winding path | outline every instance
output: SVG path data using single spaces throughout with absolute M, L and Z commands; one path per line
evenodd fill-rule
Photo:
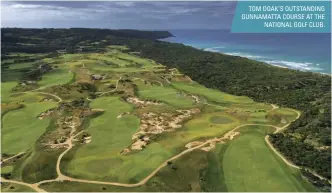
M 58 103 L 62 102 L 63 101 L 62 98 L 54 94 L 43 92 L 37 91 L 45 88 L 43 87 L 41 87 L 33 90 L 21 92 L 16 93 L 18 94 L 23 93 L 27 94 L 25 93 L 37 93 L 47 95 L 52 96 L 58 99 Z
M 112 89 L 114 90 L 103 92 L 101 92 L 99 96 L 103 96 L 103 95 L 114 91 L 117 90 L 119 82 L 122 78 L 121 76 L 117 81 L 116 86 L 116 88 Z
M 5 179 L 1 177 L 1 182 L 10 183 L 12 183 L 21 185 L 29 187 L 33 189 L 38 192 L 48 192 L 45 190 L 40 188 L 36 185 L 23 182 L 19 181 Z
M 4 159 L 0 162 L 0 166 L 3 162 L 5 162 L 19 156 L 25 153 L 26 152 L 21 152 L 17 154 L 8 158 Z
M 44 92 L 40 92 L 36 91 L 38 92 L 33 91 L 31 92 L 38 93 L 46 95 L 52 96 L 58 99 L 58 103 L 62 102 L 63 101 L 62 98 L 61 98 L 58 96 L 54 94 Z
M 163 87 L 163 83 L 157 80 L 149 80 L 149 81 L 142 78 L 134 77 L 133 76 L 134 80 L 138 79 L 137 80 L 147 81 L 145 82 L 150 82 L 151 85 L 151 82 L 155 82 L 159 83 L 161 87 Z
M 46 183 L 58 181 L 62 181 L 66 180 L 75 182 L 96 184 L 100 184 L 117 186 L 126 187 L 137 187 L 143 185 L 155 175 L 164 167 L 167 166 L 167 163 L 174 160 L 179 158 L 182 156 L 211 143 L 214 143 L 220 140 L 219 138 L 210 139 L 199 145 L 185 150 L 178 154 L 168 159 L 162 163 L 159 167 L 154 170 L 147 176 L 139 182 L 134 184 L 114 182 L 110 182 L 89 180 L 79 179 L 70 177 L 62 174 L 60 166 L 62 158 L 66 153 L 70 151 L 73 146 L 72 142 L 76 136 L 80 134 L 83 130 L 78 133 L 73 135 L 76 130 L 76 125 L 72 124 L 70 127 L 72 128 L 69 138 L 64 143 L 68 145 L 67 149 L 61 153 L 57 160 L 56 170 L 58 177 L 55 179 L 41 181 L 33 184 L 26 183 L 18 181 L 10 180 L 5 179 L 1 178 L 2 182 L 14 183 L 30 187 L 39 192 L 45 192 L 45 190 L 39 188 L 40 185 Z M 249 126 L 263 126 L 272 127 L 276 129 L 274 133 L 278 133 L 290 125 L 293 121 L 281 127 L 278 127 L 274 125 L 266 124 L 244 124 L 236 127 L 222 136 L 228 136 L 229 134 L 242 127 Z M 300 167 L 294 164 L 289 161 L 278 152 L 269 141 L 269 137 L 268 134 L 265 138 L 265 140 L 268 145 L 273 151 L 277 155 L 288 165 L 293 168 L 300 169 Z M 314 175 L 322 179 L 326 179 L 319 175 L 314 172 L 309 171 Z M 300 113 L 296 110 L 292 110 L 297 113 L 297 117 L 294 121 L 300 117 Z M 277 106 L 272 105 L 272 110 L 277 109 Z M 119 82 L 121 78 L 117 81 Z

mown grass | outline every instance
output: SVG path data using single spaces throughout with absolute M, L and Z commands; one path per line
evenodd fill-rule
M 238 96 L 232 95 L 216 90 L 207 88 L 201 85 L 193 83 L 190 84 L 181 82 L 173 82 L 172 85 L 173 86 L 178 89 L 187 92 L 204 96 L 210 101 L 213 101 L 219 103 L 238 103 L 242 104 L 253 103 L 253 100 L 248 97 L 242 96 Z
M 72 73 L 65 69 L 56 69 L 53 71 L 49 72 L 42 76 L 42 80 L 37 83 L 42 87 L 48 87 L 56 85 L 60 85 L 65 84 L 71 81 L 73 77 L 73 73 Z
M 282 108 L 269 112 L 271 105 L 262 103 L 257 103 L 245 96 L 235 96 L 212 89 L 207 88 L 195 83 L 175 82 L 161 86 L 152 80 L 162 80 L 151 70 L 161 66 L 151 60 L 120 52 L 127 47 L 119 46 L 110 47 L 110 51 L 102 54 L 65 54 L 56 58 L 47 58 L 43 61 L 59 66 L 54 71 L 46 73 L 38 83 L 42 87 L 50 87 L 55 85 L 72 84 L 73 74 L 67 71 L 75 69 L 77 81 L 82 80 L 90 83 L 90 76 L 81 74 L 89 72 L 111 75 L 113 78 L 96 83 L 99 90 L 105 90 L 109 86 L 101 84 L 115 84 L 119 77 L 124 75 L 127 79 L 130 75 L 145 78 L 155 85 L 144 84 L 143 80 L 135 80 L 138 89 L 137 93 L 140 99 L 148 99 L 161 101 L 165 104 L 138 109 L 116 96 L 97 98 L 90 103 L 91 108 L 105 109 L 103 113 L 98 116 L 90 118 L 84 130 L 91 135 L 92 141 L 86 145 L 77 143 L 64 157 L 61 162 L 61 171 L 69 176 L 84 179 L 128 183 L 136 183 L 142 180 L 166 160 L 184 150 L 187 143 L 194 141 L 221 136 L 237 126 L 247 123 L 274 124 L 278 126 L 285 125 L 296 118 L 296 113 L 288 109 Z M 181 157 L 162 169 L 143 186 L 132 188 L 72 182 L 58 182 L 43 184 L 41 187 L 49 191 L 78 191 L 82 192 L 91 191 L 142 191 L 146 192 L 157 191 L 297 191 L 313 191 L 312 186 L 302 179 L 299 172 L 285 165 L 265 144 L 264 137 L 267 133 L 271 133 L 275 129 L 268 127 L 246 127 L 239 130 L 241 134 L 232 141 L 225 144 L 218 144 L 215 149 L 207 152 L 196 150 Z M 42 112 L 55 106 L 54 102 L 39 102 L 43 97 L 35 93 L 12 95 L 11 90 L 18 83 L 14 82 L 7 82 L 2 85 L 2 100 L 25 104 L 24 108 L 10 111 L 2 117 L 2 152 L 11 154 L 15 154 L 22 151 L 29 150 L 24 159 L 20 159 L 13 168 L 4 168 L 4 172 L 9 171 L 13 173 L 12 178 L 32 183 L 56 177 L 55 166 L 59 151 L 45 152 L 35 146 L 37 140 L 50 124 L 48 119 L 38 120 L 37 116 Z M 154 136 L 150 144 L 142 150 L 123 155 L 119 153 L 132 143 L 132 135 L 138 131 L 140 122 L 139 118 L 133 115 L 126 115 L 121 118 L 116 118 L 120 114 L 126 112 L 135 112 L 139 114 L 146 112 L 168 112 L 188 108 L 200 108 L 202 112 L 181 123 L 183 127 Z M 192 98 L 185 96 L 183 92 L 199 95 L 213 105 L 196 104 Z M 105 64 L 97 60 L 120 65 L 117 67 Z M 71 99 L 77 98 L 74 92 L 70 92 Z M 21 190 L 21 186 L 12 190 Z M 85 69 L 81 69 L 84 61 Z M 24 68 L 18 65 L 14 68 Z
M 9 102 L 11 97 L 10 97 L 12 94 L 12 90 L 17 84 L 17 82 L 13 82 L 14 81 L 10 82 L 1 82 L 1 101 L 2 103 Z
M 38 103 L 41 98 L 38 94 L 30 93 L 32 94 L 22 95 L 17 98 L 23 101 L 24 107 L 16 110 L 11 111 L 5 114 L 2 118 L 2 153 L 15 154 L 24 151 L 32 146 L 36 141 L 42 134 L 46 129 L 50 121 L 49 119 L 38 120 L 37 117 L 40 113 L 45 111 L 56 106 L 56 102 L 48 102 Z
M 12 172 L 13 168 L 13 166 L 12 166 L 8 165 L 10 166 L 1 167 L 1 174 L 10 173 Z
M 248 127 L 238 130 L 242 135 L 230 142 L 230 143 L 222 158 L 222 165 L 228 191 L 245 192 L 258 192 L 262 191 L 273 192 L 287 192 L 310 191 L 314 190 L 303 178 L 301 181 L 300 172 L 296 169 L 290 168 L 279 158 L 275 154 L 267 145 L 264 140 L 264 136 L 268 133 L 272 132 L 271 128 L 255 126 L 248 126 Z
M 24 63 L 17 63 L 11 64 L 9 65 L 9 69 L 14 70 L 26 68 L 30 68 L 34 66 L 35 63 L 33 62 L 26 62 Z
M 178 107 L 183 108 L 193 107 L 196 106 L 191 98 L 185 96 L 175 89 L 174 89 L 170 87 L 163 86 L 165 87 L 159 86 L 150 86 L 148 87 L 138 87 L 139 91 L 139 96 L 143 99 L 150 99 L 162 101 L 170 105 Z
M 117 116 L 121 113 L 131 111 L 133 107 L 129 104 L 122 101 L 117 97 L 101 97 L 91 103 L 91 108 L 102 108 L 106 111 L 101 115 L 91 120 L 90 125 L 86 131 L 92 136 L 92 142 L 82 146 L 70 155 L 72 159 L 69 163 L 64 165 L 65 172 L 72 176 L 77 176 L 89 179 L 109 180 L 125 182 L 136 179 L 140 179 L 145 176 L 165 160 L 165 157 L 169 157 L 168 152 L 163 152 L 163 148 L 157 144 L 152 144 L 147 151 L 143 151 L 133 154 L 125 155 L 121 155 L 120 152 L 131 144 L 132 135 L 136 132 L 139 126 L 139 119 L 132 115 L 127 115 L 118 120 Z M 146 165 L 148 159 L 150 164 Z

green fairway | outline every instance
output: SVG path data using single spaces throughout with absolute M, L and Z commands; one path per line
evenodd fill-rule
M 101 115 L 91 120 L 90 126 L 86 131 L 90 133 L 92 137 L 91 143 L 84 145 L 74 152 L 72 161 L 65 167 L 65 172 L 72 176 L 77 176 L 90 179 L 109 180 L 125 182 L 129 182 L 134 179 L 138 180 L 146 176 L 169 156 L 168 152 L 164 152 L 162 147 L 157 144 L 153 144 L 145 151 L 141 151 L 137 153 L 126 155 L 121 155 L 120 152 L 131 144 L 132 135 L 138 130 L 139 119 L 134 116 L 130 115 L 125 116 L 120 119 L 116 118 L 119 114 L 132 110 L 132 106 L 122 101 L 117 97 L 103 97 L 92 102 L 91 107 L 105 109 L 105 112 Z M 149 160 L 150 164 L 146 165 L 146 160 Z
M 216 90 L 207 88 L 201 85 L 193 83 L 190 84 L 186 83 L 177 82 L 173 82 L 172 85 L 176 88 L 184 91 L 187 92 L 204 96 L 209 100 L 212 101 L 219 103 L 239 103 L 244 104 L 249 103 L 253 103 L 253 100 L 247 97 L 241 96 L 236 96 L 232 95 Z
M 65 192 L 75 191 L 88 192 L 110 192 L 114 191 L 139 192 L 219 192 L 302 191 L 316 191 L 302 176 L 299 170 L 287 166 L 264 141 L 265 136 L 285 126 L 298 118 L 298 111 L 269 104 L 264 100 L 257 102 L 247 96 L 237 96 L 205 87 L 193 81 L 179 70 L 144 57 L 146 53 L 121 44 L 122 40 L 113 44 L 113 35 L 101 40 L 97 36 L 92 40 L 78 41 L 84 37 L 78 36 L 75 48 L 67 53 L 62 51 L 42 54 L 10 53 L 6 59 L 4 77 L 1 87 L 2 111 L 1 149 L 7 158 L 24 151 L 24 154 L 5 160 L 2 175 L 12 180 L 35 185 L 44 180 L 39 187 L 48 191 Z M 33 191 L 24 186 L 4 183 L 1 191 Z M 34 64 L 46 63 L 54 69 L 40 75 Z M 31 76 L 25 76 L 30 69 L 34 70 Z M 129 187 L 139 182 L 139 187 Z M 255 124 L 271 126 L 251 126 Z
M 73 77 L 73 73 L 70 72 L 66 69 L 56 69 L 55 71 L 49 72 L 44 75 L 43 74 L 42 80 L 37 83 L 42 87 L 48 87 L 56 85 L 60 85 L 68 83 Z
M 2 140 L 1 144 L 3 153 L 14 154 L 24 151 L 30 148 L 36 141 L 45 131 L 49 123 L 48 119 L 39 120 L 37 117 L 39 114 L 55 106 L 56 102 L 49 102 L 37 103 L 41 98 L 33 94 L 28 95 L 24 96 L 20 96 L 20 100 L 21 99 L 25 100 L 24 107 L 20 109 L 8 112 L 2 118 Z
M 165 87 L 157 86 L 149 86 L 151 87 L 146 87 L 142 89 L 141 90 L 139 86 L 139 95 L 144 99 L 150 99 L 159 100 L 171 105 L 178 107 L 186 108 L 195 106 L 193 101 L 194 100 L 190 98 L 185 96 L 178 91 L 172 88 L 164 86 Z
M 1 85 L 1 101 L 2 103 L 7 102 L 9 102 L 10 98 L 11 93 L 12 95 L 12 90 L 17 84 L 17 82 L 2 82 Z
M 210 118 L 211 123 L 218 124 L 225 124 L 233 122 L 232 120 L 226 117 L 218 116 L 214 116 Z
M 10 65 L 9 68 L 12 70 L 21 69 L 33 67 L 35 63 L 31 62 L 26 62 L 28 63 L 15 63 Z
M 314 191 L 313 187 L 300 176 L 300 172 L 296 169 L 291 168 L 287 165 L 278 157 L 275 154 L 265 143 L 264 138 L 265 134 L 271 132 L 267 128 L 255 126 L 251 126 L 238 130 L 241 134 L 241 136 L 230 142 L 222 158 L 222 165 L 228 191 L 243 192 L 258 192 L 262 191 L 275 192 Z
M 13 166 L 4 166 L 6 167 L 1 167 L 1 174 L 7 173 L 11 173 L 13 169 Z

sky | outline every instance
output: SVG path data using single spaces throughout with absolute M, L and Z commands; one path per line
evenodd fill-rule
M 75 27 L 98 28 L 123 29 L 230 29 L 236 5 L 235 1 L 203 2 L 155 2 L 143 1 L 139 2 L 119 1 L 115 2 L 105 1 L 85 1 L 80 2 L 60 1 L 1 1 L 1 27 L 47 28 L 64 28 Z

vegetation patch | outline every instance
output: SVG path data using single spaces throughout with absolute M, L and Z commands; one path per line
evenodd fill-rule
M 210 121 L 215 124 L 227 124 L 233 122 L 233 120 L 226 117 L 216 116 L 214 116 L 210 118 Z

